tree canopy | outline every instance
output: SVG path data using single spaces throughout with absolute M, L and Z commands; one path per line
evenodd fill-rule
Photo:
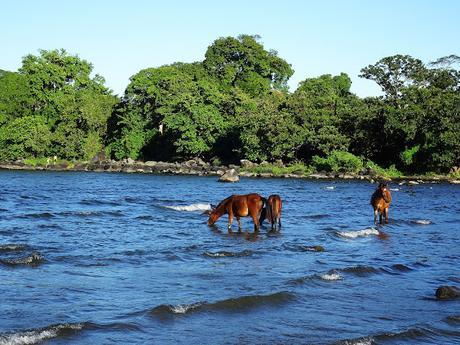
M 361 69 L 361 77 L 374 81 L 382 88 L 383 96 L 361 98 L 351 92 L 351 78 L 345 73 L 305 78 L 292 93 L 286 84 L 294 72 L 291 66 L 273 50 L 266 50 L 257 35 L 242 35 L 237 37 L 219 37 L 206 50 L 204 60 L 192 63 L 175 63 L 165 66 L 145 68 L 132 76 L 123 96 L 117 99 L 104 84 L 104 78 L 94 73 L 92 64 L 63 50 L 40 50 L 38 55 L 26 55 L 18 72 L 0 71 L 0 161 L 57 155 L 62 159 L 88 160 L 103 150 L 114 159 L 141 159 L 182 160 L 195 157 L 226 162 L 236 162 L 244 157 L 254 161 L 313 163 L 330 167 L 351 165 L 355 169 L 362 167 L 354 157 L 371 161 L 385 167 L 395 166 L 406 172 L 446 172 L 460 165 L 460 85 L 459 56 L 449 55 L 427 64 L 409 55 L 397 55 L 386 57 Z

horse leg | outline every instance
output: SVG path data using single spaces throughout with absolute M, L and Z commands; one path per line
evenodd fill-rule
M 379 212 L 379 223 L 382 224 L 383 223 L 382 220 L 383 216 L 383 212 Z
M 377 209 L 374 209 L 374 224 L 377 224 L 377 217 L 378 213 Z
M 260 225 L 259 224 L 258 214 L 254 214 L 254 212 L 251 212 L 251 218 L 253 219 L 254 225 L 254 232 L 258 232 L 259 230 Z
M 259 222 L 260 226 L 261 226 L 263 222 L 266 218 L 266 209 L 264 208 L 263 207 L 260 213 Z
M 241 232 L 242 228 L 241 227 L 241 223 L 240 218 L 241 217 L 237 216 L 236 217 L 238 224 L 238 232 Z
M 278 227 L 280 231 L 281 229 L 281 216 L 279 216 L 278 221 Z
M 274 217 L 274 223 L 273 221 L 274 225 L 274 230 L 277 231 L 279 230 L 278 225 L 278 217 Z
M 387 208 L 389 207 L 385 208 L 384 213 L 385 219 L 385 223 L 387 223 L 388 225 L 389 219 L 389 208 Z
M 232 231 L 231 228 L 233 220 L 233 214 L 234 213 L 230 212 L 228 214 L 228 232 L 231 232 Z

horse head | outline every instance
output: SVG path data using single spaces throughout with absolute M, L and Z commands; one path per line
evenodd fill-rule
M 214 224 L 218 219 L 222 215 L 217 212 L 216 208 L 217 207 L 211 204 L 211 210 L 208 211 L 209 216 L 207 224 L 210 226 Z
M 388 188 L 387 183 L 381 182 L 380 184 L 379 182 L 378 189 L 382 194 L 388 190 Z
M 379 182 L 378 190 L 380 191 L 381 195 L 386 202 L 390 202 L 391 200 L 391 195 L 389 190 L 388 187 L 387 183 L 381 182 L 380 184 Z

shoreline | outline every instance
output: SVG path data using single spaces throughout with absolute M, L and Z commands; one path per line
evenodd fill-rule
M 460 180 L 454 178 L 446 175 L 426 176 L 404 176 L 396 178 L 391 178 L 375 175 L 344 173 L 323 173 L 301 174 L 291 173 L 287 174 L 257 173 L 246 171 L 244 167 L 236 165 L 229 165 L 215 166 L 200 160 L 191 160 L 183 162 L 173 162 L 151 161 L 144 162 L 128 160 L 129 161 L 80 162 L 75 164 L 59 163 L 45 165 L 30 165 L 20 161 L 12 162 L 0 162 L 0 170 L 52 171 L 95 172 L 131 173 L 148 174 L 182 175 L 201 176 L 213 176 L 220 177 L 227 171 L 234 168 L 240 177 L 261 178 L 290 178 L 320 180 L 359 180 L 374 183 L 379 180 L 384 180 L 396 182 L 400 185 L 415 185 L 427 183 L 441 183 L 460 184 Z

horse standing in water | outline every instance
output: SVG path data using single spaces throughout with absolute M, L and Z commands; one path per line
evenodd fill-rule
M 253 194 L 241 195 L 232 195 L 219 203 L 216 207 L 211 210 L 207 225 L 213 225 L 223 214 L 228 214 L 228 229 L 230 233 L 234 215 L 236 217 L 238 224 L 238 231 L 241 231 L 240 217 L 250 216 L 253 220 L 255 233 L 259 231 L 259 219 L 263 207 L 265 203 L 265 199 L 258 194 L 252 193 Z
M 270 222 L 272 231 L 274 230 L 276 231 L 281 229 L 281 215 L 282 203 L 280 195 L 270 195 L 267 201 L 266 207 L 263 210 L 260 219 L 259 223 L 261 224 L 266 218 Z
M 391 194 L 386 183 L 380 183 L 378 187 L 372 195 L 370 202 L 374 210 L 374 224 L 377 220 L 377 215 L 379 215 L 379 222 L 382 223 L 382 215 L 385 219 L 385 223 L 388 223 L 389 219 L 389 214 L 388 216 L 389 208 L 390 204 L 392 200 Z

